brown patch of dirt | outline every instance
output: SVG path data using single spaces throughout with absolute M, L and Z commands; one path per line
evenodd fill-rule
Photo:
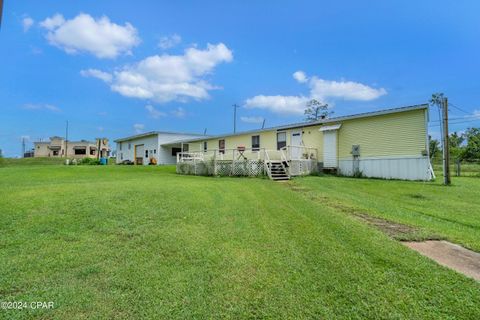
M 412 235 L 420 232 L 421 231 L 417 228 L 398 223 L 393 222 L 383 219 L 371 216 L 361 213 L 356 213 L 355 215 L 369 224 L 374 226 L 382 231 L 392 238 L 407 238 Z
M 401 242 L 406 246 L 435 261 L 439 264 L 445 266 L 476 280 L 480 282 L 480 253 L 472 251 L 447 241 L 425 241 L 423 242 Z
M 390 221 L 380 218 L 372 216 L 365 212 L 361 211 L 357 208 L 342 204 L 330 198 L 321 195 L 307 188 L 290 183 L 288 185 L 292 191 L 298 192 L 302 192 L 304 196 L 314 201 L 318 201 L 329 207 L 344 213 L 352 215 L 375 227 L 389 236 L 397 240 L 403 241 L 408 240 L 437 240 L 443 238 L 436 235 L 426 234 L 426 232 L 418 228 Z

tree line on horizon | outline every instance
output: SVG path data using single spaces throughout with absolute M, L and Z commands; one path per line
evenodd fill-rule
M 480 161 L 480 128 L 473 127 L 468 129 L 463 133 L 454 132 L 449 135 L 448 144 L 449 142 L 449 155 L 451 159 L 462 161 Z M 442 150 L 440 140 L 434 139 L 430 136 L 429 147 L 430 157 L 436 159 L 442 158 Z

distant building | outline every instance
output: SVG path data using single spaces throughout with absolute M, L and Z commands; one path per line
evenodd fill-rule
M 188 151 L 188 145 L 183 146 L 181 143 L 175 143 L 175 141 L 186 139 L 193 139 L 201 137 L 205 137 L 205 135 L 173 132 L 154 131 L 152 132 L 145 133 L 114 140 L 117 144 L 116 151 L 116 163 L 131 162 L 139 165 L 160 164 L 175 164 L 177 159 L 177 153 L 184 151 Z
M 23 155 L 24 158 L 29 158 L 34 157 L 34 153 L 35 151 L 34 149 L 30 149 L 32 150 L 25 151 Z
M 46 142 L 34 142 L 34 157 L 56 157 L 79 158 L 95 158 L 108 157 L 110 152 L 108 141 L 106 138 L 98 138 L 93 142 L 85 140 L 77 141 L 66 141 L 61 137 L 55 136 L 50 138 L 50 141 Z

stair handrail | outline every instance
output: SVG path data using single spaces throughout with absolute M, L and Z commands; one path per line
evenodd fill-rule
M 288 152 L 285 152 L 288 150 L 288 146 L 287 146 L 280 148 L 281 164 L 285 172 L 290 179 L 290 168 L 285 166 L 285 162 L 286 164 L 288 162 L 287 157 Z
M 271 161 L 269 156 L 268 151 L 267 149 L 264 149 L 264 165 L 266 172 L 267 170 L 267 175 L 268 175 L 270 179 L 272 179 L 271 172 L 271 170 L 269 166 L 268 165 L 270 162 Z

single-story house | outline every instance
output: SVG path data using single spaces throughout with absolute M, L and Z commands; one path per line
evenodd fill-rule
M 322 119 L 316 121 L 290 124 L 276 127 L 208 137 L 192 137 L 180 141 L 185 151 L 177 155 L 177 172 L 191 174 L 226 175 L 248 175 L 267 174 L 274 179 L 287 179 L 291 176 L 311 173 L 317 170 L 328 169 L 347 176 L 360 176 L 393 179 L 420 180 L 431 180 L 434 176 L 429 160 L 428 121 L 428 104 L 417 105 Z M 174 141 L 179 146 L 179 141 Z
M 34 142 L 34 157 L 52 157 L 83 158 L 95 158 L 108 157 L 110 152 L 109 141 L 107 138 L 96 138 L 94 142 L 86 140 L 75 141 L 65 140 L 63 137 L 55 136 L 48 141 L 42 141 Z
M 196 139 L 200 137 L 205 138 L 205 135 L 173 132 L 152 131 L 115 140 L 117 146 L 116 151 L 116 164 L 128 162 L 141 165 L 157 164 L 161 165 L 170 164 L 176 164 L 177 154 L 183 151 L 188 153 L 188 144 L 182 145 L 182 143 L 177 141 L 192 139 Z

